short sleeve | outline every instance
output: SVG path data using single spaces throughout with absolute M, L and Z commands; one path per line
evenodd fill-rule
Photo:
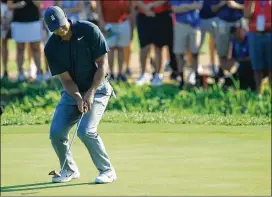
M 44 49 L 45 56 L 50 69 L 50 71 L 52 75 L 53 76 L 61 74 L 67 71 L 67 69 L 64 65 L 60 64 L 54 54 L 52 54 L 53 51 L 49 49 L 49 47 L 47 44 L 46 47 Z
M 90 32 L 91 37 L 92 35 L 91 40 L 92 41 L 91 44 L 92 52 L 94 60 L 102 56 L 108 52 L 109 52 L 109 48 L 105 38 L 104 36 L 98 27 L 99 26 L 93 25 L 92 32 Z

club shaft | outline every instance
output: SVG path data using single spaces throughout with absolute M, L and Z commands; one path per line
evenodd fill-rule
M 76 133 L 77 135 L 78 129 L 79 127 L 84 114 L 85 113 L 82 113 L 78 123 L 76 129 L 74 133 L 70 144 L 66 153 L 65 154 L 65 159 L 60 172 L 62 172 L 64 168 L 65 164 L 67 160 L 67 156 L 70 150 L 75 139 Z

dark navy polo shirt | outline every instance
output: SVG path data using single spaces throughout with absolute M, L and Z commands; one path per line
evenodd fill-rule
M 218 17 L 223 20 L 229 22 L 235 22 L 242 18 L 243 16 L 243 10 L 238 9 L 234 9 L 229 7 L 226 5 L 224 6 L 220 9 L 218 13 Z M 244 4 L 244 0 L 235 0 L 235 2 L 240 4 Z
M 85 92 L 91 87 L 95 73 L 97 69 L 97 66 L 95 62 L 96 59 L 102 56 L 110 50 L 103 35 L 97 26 L 90 22 L 86 21 L 77 21 L 73 22 L 69 21 L 72 25 L 72 38 L 68 41 L 63 40 L 58 36 L 54 34 L 51 36 L 46 45 L 44 50 L 49 66 L 51 72 L 53 76 L 61 74 L 68 71 L 70 75 L 78 87 L 80 92 Z
M 212 18 L 217 16 L 217 13 L 212 11 L 212 7 L 213 5 L 217 5 L 220 1 L 221 0 L 204 0 L 203 3 L 202 9 L 200 11 L 200 18 L 205 19 L 207 19 Z

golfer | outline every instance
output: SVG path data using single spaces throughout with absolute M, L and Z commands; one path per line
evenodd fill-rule
M 78 128 L 78 136 L 85 145 L 93 161 L 100 174 L 95 179 L 95 183 L 110 183 L 117 179 L 115 171 L 106 152 L 105 147 L 100 137 L 97 133 L 97 128 L 110 98 L 113 93 L 113 89 L 107 79 L 108 61 L 107 54 L 109 50 L 106 41 L 98 27 L 91 22 L 83 21 L 74 21 L 68 20 L 62 9 L 56 6 L 51 6 L 45 12 L 44 19 L 48 28 L 53 34 L 49 39 L 44 49 L 45 55 L 49 65 L 52 76 L 57 75 L 60 79 L 63 86 L 61 93 L 61 99 L 56 108 L 50 129 L 50 137 L 52 145 L 60 161 L 60 167 L 64 162 L 67 156 L 67 161 L 65 164 L 60 177 L 53 177 L 51 182 L 67 182 L 80 177 L 79 169 L 74 161 L 70 150 L 66 156 L 68 148 L 68 135 L 72 126 L 78 122 L 83 112 L 83 117 Z

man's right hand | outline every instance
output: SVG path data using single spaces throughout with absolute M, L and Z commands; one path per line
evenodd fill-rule
M 80 98 L 76 100 L 78 101 L 77 102 L 78 110 L 82 113 L 86 113 L 88 109 L 87 103 L 82 100 L 84 99 Z
M 73 97 L 76 102 L 77 102 L 78 110 L 83 113 L 85 108 L 84 109 L 84 104 L 83 99 L 81 95 L 77 86 L 68 72 L 69 71 L 66 71 L 60 74 L 59 75 L 61 82 L 64 88 L 69 95 Z

